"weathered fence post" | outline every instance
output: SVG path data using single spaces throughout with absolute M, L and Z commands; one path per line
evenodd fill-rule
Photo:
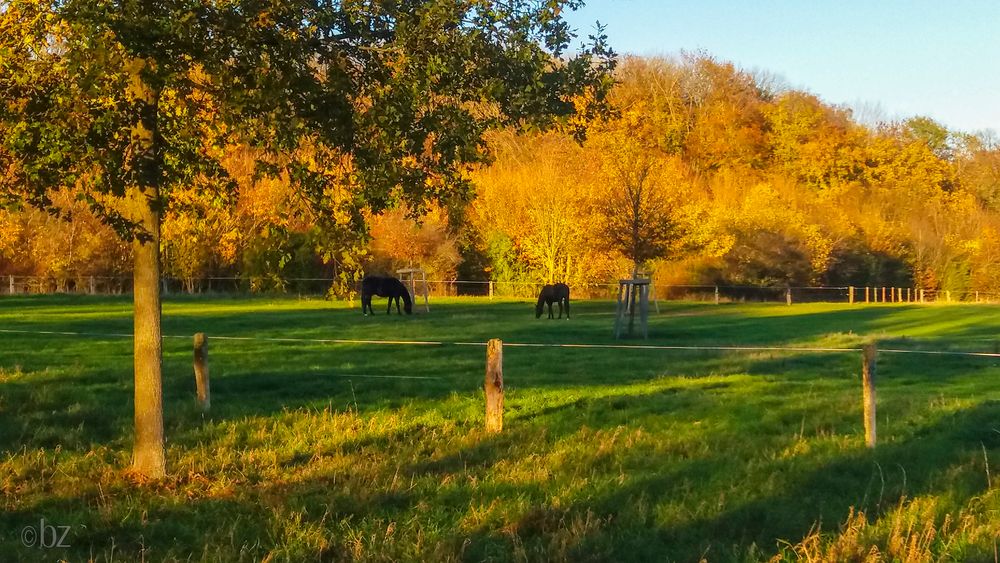
M 489 280 L 489 298 L 492 300 L 494 297 L 494 284 L 493 280 Z
M 854 302 L 854 289 L 853 285 L 848 287 L 849 304 L 853 304 Z
M 865 302 L 867 305 L 870 301 L 869 300 L 870 287 L 868 286 L 867 286 L 865 288 Z
M 719 287 L 715 285 L 714 292 L 714 297 L 715 303 L 717 306 L 720 302 L 720 296 Z
M 89 291 L 92 296 L 96 293 L 96 285 L 94 276 L 90 276 L 89 279 Z
M 922 287 L 919 291 L 919 299 L 921 303 L 925 303 L 925 291 Z
M 906 288 L 906 302 L 912 302 L 912 295 L 911 288 L 907 287 L 909 288 Z
M 946 302 L 950 303 L 951 301 L 951 294 L 950 290 L 946 290 Z
M 487 346 L 487 358 L 485 380 L 486 412 L 486 431 L 495 433 L 502 431 L 503 421 L 503 384 L 502 361 L 502 339 L 489 339 Z
M 12 296 L 14 294 L 16 289 L 15 286 L 15 280 L 13 275 L 8 275 L 9 281 L 9 292 Z
M 877 349 L 875 343 L 863 346 L 863 358 L 862 369 L 864 425 L 866 446 L 873 449 L 876 444 L 876 373 Z
M 198 332 L 194 336 L 194 368 L 197 392 L 197 400 L 203 412 L 207 412 L 210 407 L 210 391 L 208 357 L 208 339 L 205 333 Z
M 786 305 L 791 305 L 792 303 L 792 297 L 791 288 L 787 286 L 786 291 Z
M 884 286 L 882 286 L 882 302 L 885 303 L 886 301 L 886 287 Z
M 978 303 L 980 302 L 979 291 L 975 291 L 975 302 Z

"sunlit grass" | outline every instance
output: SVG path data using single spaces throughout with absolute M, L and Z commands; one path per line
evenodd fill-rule
M 131 341 L 118 338 L 0 333 L 0 560 L 65 557 L 71 560 L 512 560 L 760 560 L 774 556 L 836 558 L 875 549 L 885 558 L 993 560 L 993 542 L 1000 527 L 1000 362 L 991 358 L 881 355 L 879 366 L 879 446 L 874 453 L 864 449 L 860 413 L 860 353 L 817 353 L 505 348 L 506 420 L 502 435 L 482 431 L 484 348 L 472 346 L 405 346 L 221 340 L 219 336 L 484 342 L 612 343 L 613 303 L 575 303 L 573 321 L 534 320 L 529 301 L 432 300 L 430 315 L 361 317 L 359 309 L 320 300 L 177 297 L 166 301 L 163 326 L 164 340 L 164 382 L 170 475 L 164 482 L 137 484 L 128 474 L 131 416 Z M 879 306 L 663 303 L 650 322 L 650 344 L 857 347 L 873 337 L 905 349 L 993 350 L 1000 331 L 1000 308 L 988 306 Z M 131 331 L 131 309 L 125 299 L 50 297 L 0 299 L 0 329 L 114 333 Z M 213 411 L 204 418 L 195 407 L 190 335 L 201 330 L 209 334 Z M 40 520 L 71 527 L 66 550 L 24 549 L 17 534 Z

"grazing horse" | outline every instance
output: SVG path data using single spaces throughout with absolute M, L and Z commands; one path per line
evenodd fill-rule
M 393 277 L 367 276 L 362 279 L 361 286 L 361 297 L 363 312 L 366 317 L 370 311 L 374 315 L 371 303 L 373 296 L 388 297 L 387 315 L 391 313 L 393 301 L 395 301 L 397 309 L 397 314 L 401 314 L 399 302 L 402 298 L 403 308 L 408 315 L 412 313 L 412 302 L 408 291 L 401 281 Z
M 544 305 L 548 304 L 548 318 L 553 319 L 553 312 L 552 303 L 557 302 L 559 306 L 559 318 L 562 319 L 563 308 L 565 304 L 566 317 L 568 321 L 570 317 L 569 298 L 569 287 L 563 283 L 557 283 L 552 285 L 545 285 L 540 292 L 535 309 L 536 315 L 536 319 L 541 317 Z

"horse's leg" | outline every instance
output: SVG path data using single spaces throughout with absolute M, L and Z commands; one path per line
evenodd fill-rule
M 362 303 L 363 316 L 368 316 L 368 310 L 370 307 L 371 297 L 363 294 L 361 299 Z
M 565 299 L 566 317 L 568 321 L 570 318 L 570 304 L 569 299 L 567 296 Z
M 548 311 L 548 317 L 549 319 L 553 319 L 554 317 L 552 303 L 550 300 L 548 303 L 547 301 Z
M 563 310 L 563 304 L 562 299 L 558 299 L 557 302 L 559 310 L 559 314 L 558 318 L 560 319 L 562 318 Z
M 397 315 L 401 315 L 402 314 L 400 306 L 401 300 L 401 296 L 397 296 L 393 299 L 395 299 L 395 303 L 397 308 Z
M 393 298 L 390 296 L 389 298 L 388 296 L 387 307 L 387 315 L 391 313 L 391 310 Z

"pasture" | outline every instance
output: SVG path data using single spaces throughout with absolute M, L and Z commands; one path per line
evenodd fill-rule
M 375 317 L 362 318 L 359 307 L 319 300 L 172 297 L 164 304 L 164 395 L 169 479 L 139 484 L 127 473 L 131 444 L 131 341 L 124 337 L 0 332 L 0 560 L 225 561 L 525 561 L 751 561 L 812 556 L 835 560 L 860 559 L 874 547 L 887 559 L 995 561 L 1000 514 L 1000 358 L 880 353 L 878 366 L 879 446 L 865 449 L 861 422 L 860 353 L 504 347 L 506 419 L 500 435 L 483 432 L 483 346 L 339 344 L 276 339 L 349 339 L 465 342 L 612 343 L 613 302 L 574 301 L 572 321 L 536 320 L 529 300 L 436 299 L 429 314 L 385 316 L 385 300 L 375 300 Z M 650 317 L 650 339 L 625 344 L 857 347 L 873 337 L 885 348 L 994 351 L 1000 336 L 1000 308 L 983 305 L 699 304 L 669 302 Z M 49 296 L 0 298 L 0 329 L 110 334 L 131 333 L 131 304 L 126 298 Z M 208 333 L 213 410 L 203 416 L 195 406 L 191 334 Z M 21 532 L 42 520 L 68 529 L 63 548 L 24 547 Z

